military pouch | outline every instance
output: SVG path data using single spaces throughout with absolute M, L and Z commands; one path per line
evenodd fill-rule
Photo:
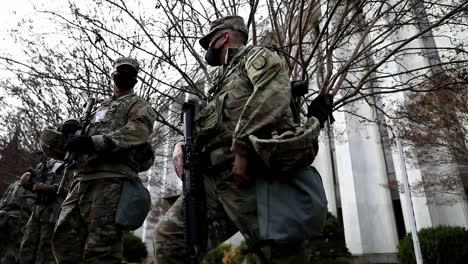
M 151 208 L 151 196 L 148 190 L 144 186 L 141 181 L 138 177 L 130 177 L 122 179 L 122 189 L 115 218 L 115 223 L 121 226 L 126 230 L 134 230 L 138 228 L 142 225 L 146 218 Z
M 309 166 L 289 173 L 291 180 L 284 182 L 277 180 L 272 180 L 261 177 L 256 177 L 257 212 L 258 222 L 260 233 L 260 240 L 287 241 L 300 241 L 309 239 L 320 235 L 326 219 L 327 209 L 327 201 L 321 177 L 318 172 L 314 167 Z
M 289 172 L 308 166 L 313 162 L 318 150 L 317 138 L 320 131 L 319 122 L 314 118 L 303 127 L 298 126 L 292 131 L 287 131 L 279 135 L 274 133 L 271 138 L 263 139 L 250 134 L 249 139 L 254 149 L 258 156 L 269 169 L 274 172 L 279 172 L 278 176 L 282 177 L 282 174 L 288 175 Z
M 197 135 L 203 137 L 208 137 L 213 134 L 220 130 L 222 115 L 222 107 L 224 100 L 225 94 L 215 99 L 210 100 L 202 110 L 198 114 L 196 121 Z

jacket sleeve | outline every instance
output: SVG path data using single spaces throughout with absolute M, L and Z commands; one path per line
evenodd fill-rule
M 153 124 L 156 119 L 156 112 L 147 102 L 141 99 L 130 105 L 128 111 L 128 121 L 124 126 L 109 133 L 101 135 L 93 135 L 92 138 L 96 151 L 109 151 L 114 152 L 140 145 L 148 141 L 153 129 Z
M 275 53 L 265 48 L 254 48 L 247 56 L 245 67 L 248 77 L 252 84 L 254 89 L 245 106 L 234 131 L 233 138 L 232 151 L 239 147 L 245 147 L 246 142 L 248 142 L 248 136 L 253 134 L 266 127 L 275 124 L 286 111 L 289 111 L 291 97 L 289 77 L 280 57 Z

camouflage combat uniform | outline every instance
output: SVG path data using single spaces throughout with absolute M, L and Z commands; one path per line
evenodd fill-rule
M 264 258 L 273 263 L 305 263 L 304 241 L 291 242 L 285 241 L 264 246 L 259 240 L 259 231 L 257 219 L 257 206 L 255 180 L 248 186 L 239 187 L 234 181 L 232 174 L 234 156 L 232 151 L 239 148 L 252 152 L 248 137 L 252 135 L 270 135 L 273 129 L 281 132 L 294 126 L 290 104 L 291 100 L 289 78 L 281 59 L 276 53 L 261 47 L 243 46 L 237 49 L 228 49 L 228 64 L 220 67 L 210 90 L 212 93 L 206 105 L 199 113 L 196 130 L 196 144 L 201 147 L 202 164 L 206 195 L 208 232 L 208 249 L 215 247 L 239 231 L 242 233 L 251 249 L 259 248 Z M 180 197 L 159 222 L 154 233 L 154 242 L 155 254 L 158 264 L 186 263 L 187 257 L 185 253 L 183 197 Z M 264 176 L 265 170 L 255 158 L 249 160 L 248 175 L 252 178 Z M 225 28 L 238 29 L 228 23 L 243 23 L 239 17 L 229 17 L 213 22 L 213 25 L 225 25 Z
M 21 239 L 23 235 L 22 229 L 26 224 L 30 216 L 33 206 L 33 194 L 22 187 L 18 180 L 8 187 L 0 202 L 0 211 L 6 212 L 7 221 L 0 228 L 0 263 L 5 264 L 18 264 Z
M 58 214 L 60 209 L 56 196 L 57 188 L 62 178 L 63 162 L 51 159 L 45 163 L 44 170 L 42 163 L 38 165 L 33 175 L 29 174 L 30 179 L 23 180 L 24 177 L 29 175 L 23 175 L 22 180 L 22 184 L 25 188 L 30 189 L 35 193 L 35 205 L 30 218 L 24 229 L 24 235 L 21 243 L 20 260 L 20 264 L 56 264 L 52 249 L 52 237 L 55 225 L 55 220 L 53 214 Z
M 71 183 L 70 190 L 63 204 L 61 213 L 53 236 L 53 250 L 58 263 L 120 263 L 122 256 L 122 228 L 115 223 L 115 215 L 120 196 L 123 177 L 136 177 L 141 168 L 138 159 L 142 147 L 148 142 L 156 115 L 154 109 L 143 99 L 131 91 L 123 94 L 116 94 L 102 103 L 94 114 L 86 134 L 92 137 L 96 151 L 88 155 L 83 155 L 75 173 L 75 180 Z

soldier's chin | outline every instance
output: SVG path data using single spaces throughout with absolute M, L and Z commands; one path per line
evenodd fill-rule
M 132 87 L 126 86 L 117 86 L 118 89 L 122 91 L 130 91 L 128 90 L 132 89 Z
M 114 86 L 120 91 L 125 92 L 130 90 L 134 87 L 132 85 L 128 84 L 120 84 L 114 83 Z

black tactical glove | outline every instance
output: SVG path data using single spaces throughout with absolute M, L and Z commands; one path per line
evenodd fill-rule
M 333 95 L 329 94 L 324 94 L 326 95 L 320 95 L 315 98 L 310 104 L 308 107 L 308 111 L 307 116 L 308 118 L 312 117 L 312 116 L 317 118 L 318 119 L 320 123 L 320 127 L 322 128 L 324 127 L 324 123 L 330 118 L 330 124 L 334 123 L 334 119 L 332 114 L 333 108 Z
M 64 121 L 59 128 L 59 131 L 63 134 L 67 136 L 68 136 L 75 133 L 77 130 L 81 128 L 81 124 L 80 123 L 77 119 L 69 118 Z
M 65 145 L 65 150 L 72 152 L 87 153 L 89 153 L 95 150 L 94 143 L 91 137 L 89 136 L 83 135 L 79 135 L 77 136 L 71 136 L 67 141 Z

